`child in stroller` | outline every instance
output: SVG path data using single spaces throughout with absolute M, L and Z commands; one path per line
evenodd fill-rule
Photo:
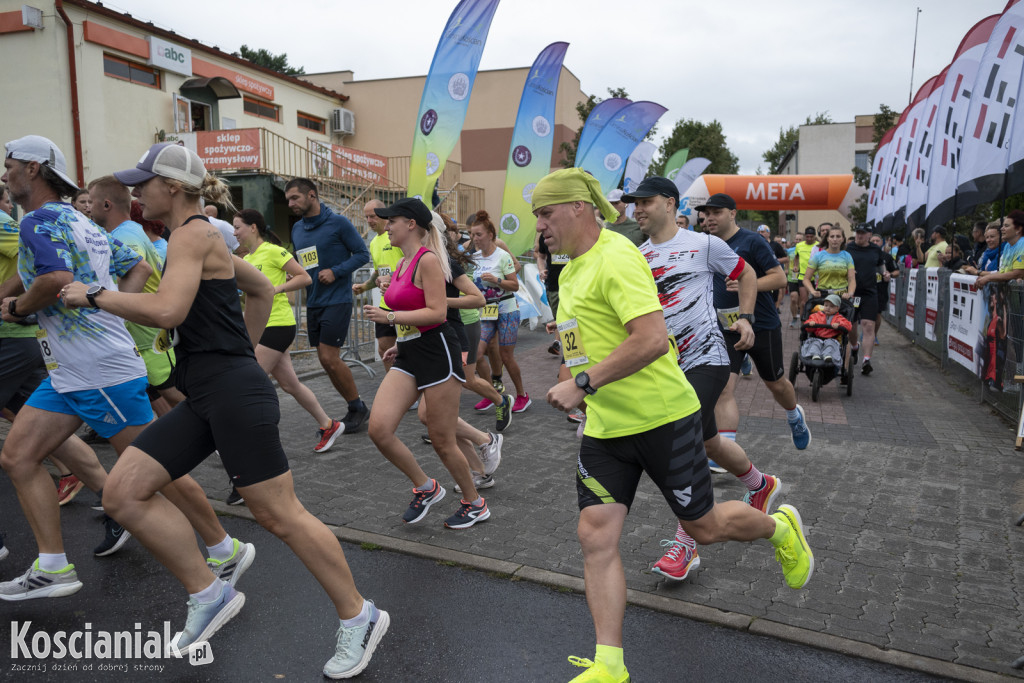
M 843 362 L 842 352 L 839 337 L 850 332 L 853 324 L 838 311 L 842 301 L 837 294 L 829 294 L 822 304 L 822 310 L 812 313 L 802 325 L 808 336 L 801 346 L 801 354 L 804 364 L 812 367 L 841 366 Z

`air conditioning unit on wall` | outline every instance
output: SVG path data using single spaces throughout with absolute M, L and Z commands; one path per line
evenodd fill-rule
M 353 135 L 355 132 L 354 112 L 343 108 L 338 108 L 331 111 L 331 132 L 343 135 Z

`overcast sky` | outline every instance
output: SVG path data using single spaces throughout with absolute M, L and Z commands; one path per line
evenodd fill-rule
M 659 123 L 659 139 L 679 119 L 719 120 L 743 173 L 753 173 L 762 162 L 761 154 L 776 141 L 780 127 L 802 123 L 807 115 L 827 111 L 835 121 L 852 121 L 855 115 L 875 113 L 880 102 L 901 111 L 908 103 L 916 7 L 921 7 L 914 90 L 948 64 L 965 32 L 983 17 L 1003 11 L 1005 0 L 775 0 L 729 0 L 702 4 L 678 0 L 503 0 L 495 13 L 480 69 L 528 67 L 543 47 L 561 39 L 570 43 L 564 63 L 580 79 L 583 92 L 605 97 L 609 87 L 625 87 L 633 100 L 650 99 L 669 108 Z M 290 63 L 311 72 L 353 70 L 356 80 L 425 74 L 455 0 L 272 0 L 179 0 L 157 3 L 147 0 L 117 0 L 103 4 L 231 53 L 242 44 L 287 53 Z

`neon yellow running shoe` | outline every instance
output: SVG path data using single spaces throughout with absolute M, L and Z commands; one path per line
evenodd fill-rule
M 630 683 L 630 677 L 627 670 L 623 669 L 623 673 L 621 677 L 614 676 L 603 664 L 584 658 L 569 656 L 568 661 L 575 666 L 588 669 L 586 671 L 573 679 L 568 683 Z
M 770 516 L 784 523 L 790 528 L 790 532 L 780 544 L 776 546 L 776 559 L 780 563 L 787 583 L 790 588 L 799 589 L 805 586 L 813 574 L 814 562 L 813 554 L 808 545 L 803 531 L 802 520 L 796 508 L 787 504 L 779 506 L 778 510 Z

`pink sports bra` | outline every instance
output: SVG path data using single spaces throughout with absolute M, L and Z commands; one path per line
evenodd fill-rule
M 384 296 L 384 300 L 387 306 L 395 311 L 411 311 L 426 308 L 424 290 L 414 285 L 414 276 L 420 260 L 424 254 L 430 251 L 425 247 L 420 247 L 401 273 L 395 272 Z M 416 327 L 421 333 L 440 326 L 440 324 L 429 325 Z

